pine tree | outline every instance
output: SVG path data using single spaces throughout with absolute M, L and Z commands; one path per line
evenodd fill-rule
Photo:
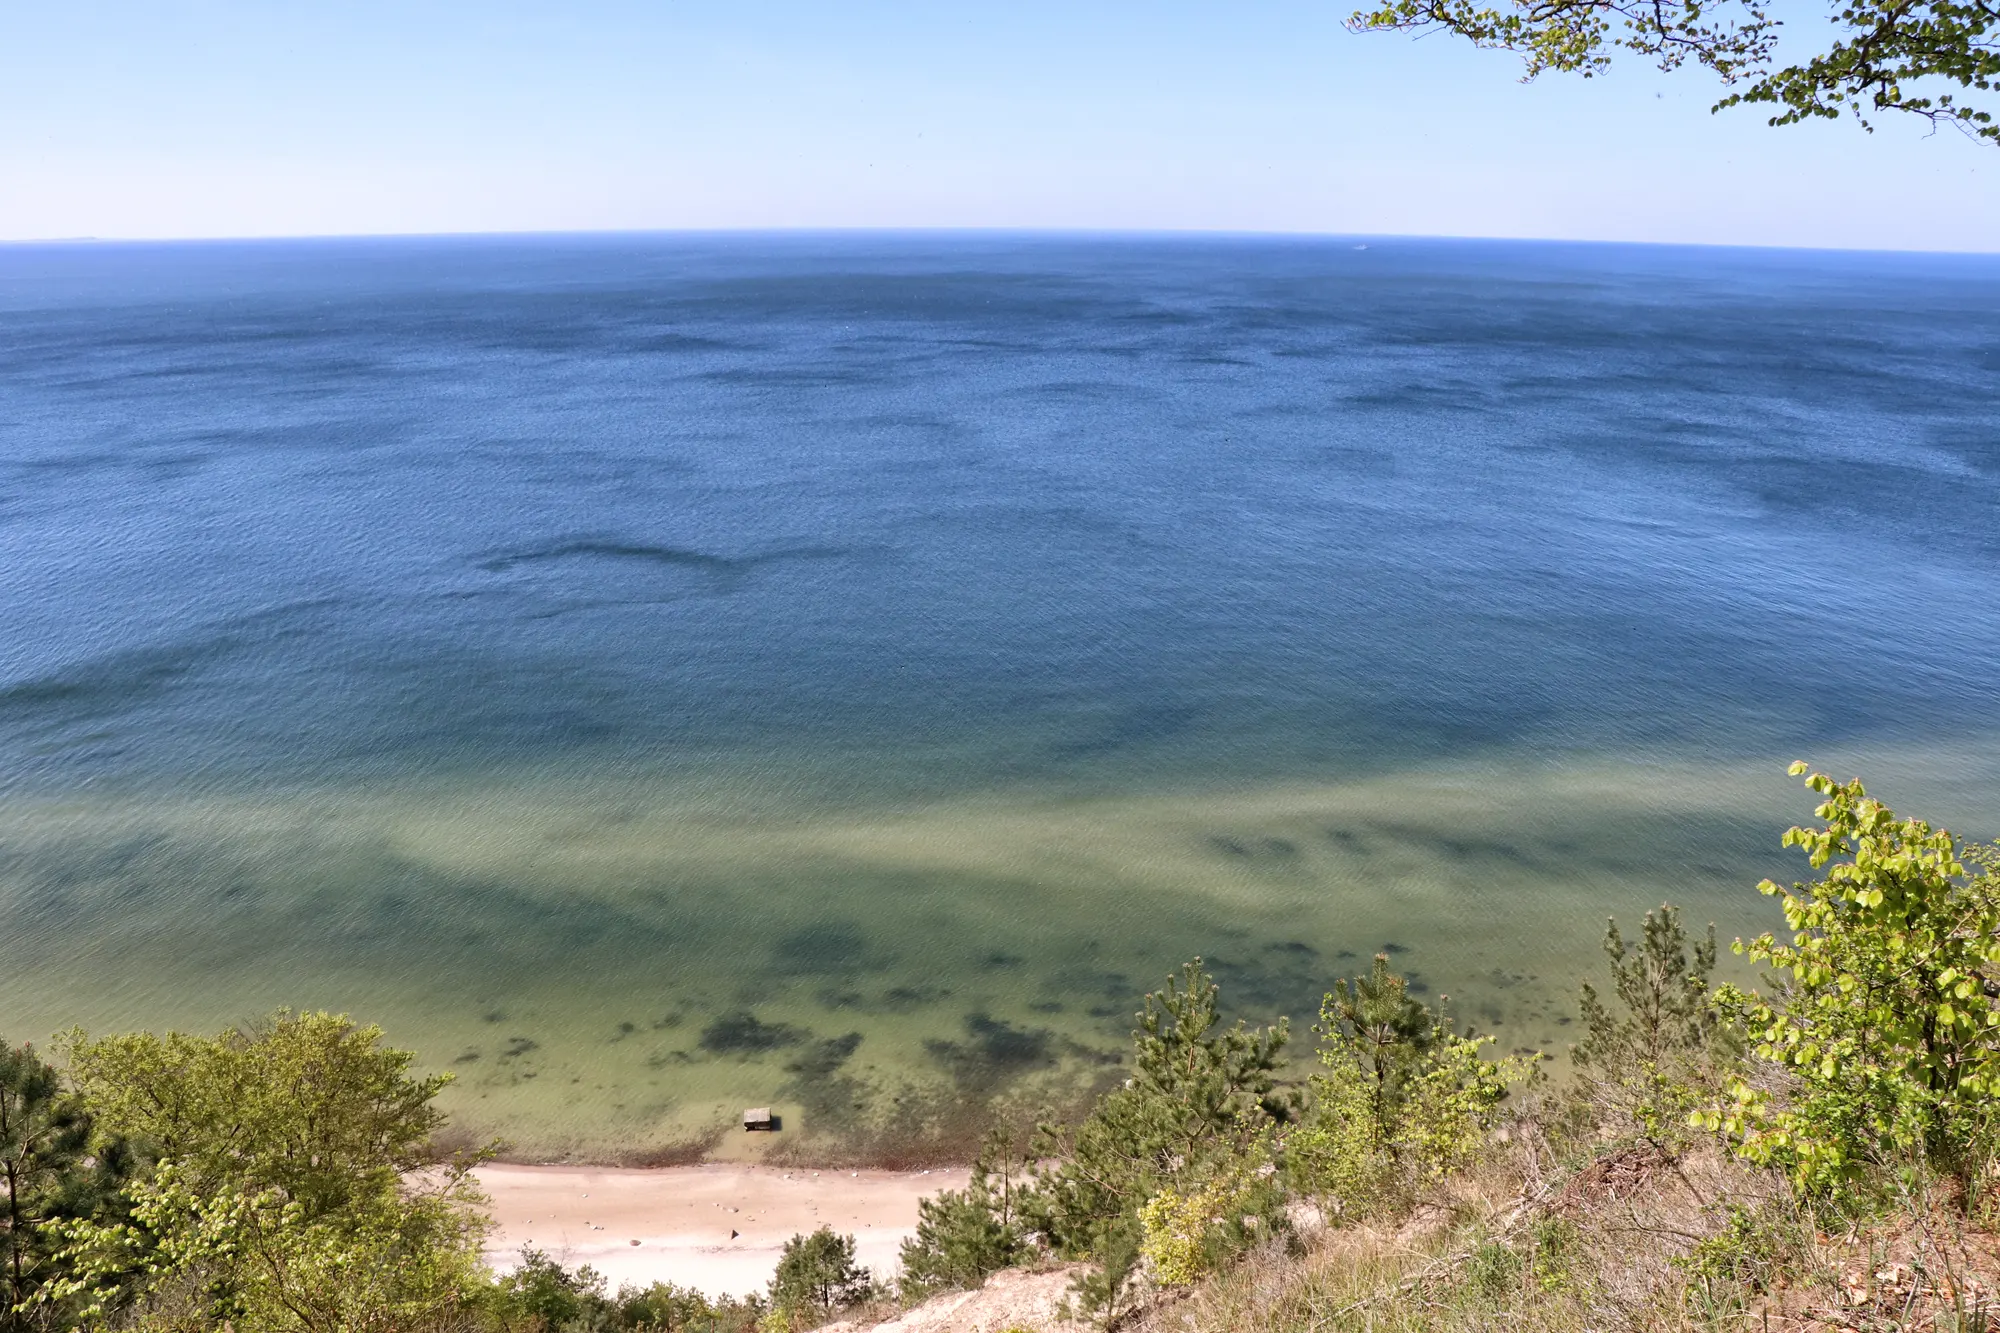
M 1718 1094 L 1740 1044 L 1735 1029 L 1724 1024 L 1710 988 L 1718 951 L 1714 926 L 1692 948 L 1676 908 L 1667 905 L 1645 915 L 1638 939 L 1629 946 L 1612 920 L 1603 946 L 1610 960 L 1615 1012 L 1588 982 L 1581 987 L 1580 1007 L 1586 1035 L 1571 1049 L 1578 1076 L 1574 1086 L 1574 1110 L 1597 1131 L 1609 1131 L 1614 1139 L 1643 1140 L 1659 1150 L 1676 1153 L 1686 1144 L 1689 1112 Z
M 962 1191 L 945 1191 L 920 1203 L 917 1233 L 901 1245 L 900 1293 L 907 1300 L 922 1299 L 939 1291 L 976 1286 L 991 1274 L 1016 1262 L 1026 1252 L 1026 1242 L 1015 1209 L 1015 1186 L 1003 1139 L 996 1137 L 973 1166 L 968 1186 Z M 1000 1162 L 997 1184 L 992 1163 Z
M 28 1305 L 43 1285 L 63 1274 L 54 1226 L 65 1221 L 106 1216 L 119 1206 L 118 1188 L 130 1169 L 129 1155 L 120 1143 L 103 1144 L 93 1155 L 93 1122 L 79 1098 L 64 1087 L 60 1073 L 27 1046 L 15 1047 L 0 1042 L 0 1194 L 0 1264 L 5 1264 L 0 1284 L 6 1303 L 0 1310 L 0 1330 L 25 1330 L 41 1326 L 46 1309 L 37 1311 Z

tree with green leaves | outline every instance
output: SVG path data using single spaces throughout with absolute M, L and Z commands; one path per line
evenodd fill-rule
M 75 1079 L 104 1131 L 147 1145 L 158 1166 L 125 1187 L 131 1215 L 114 1221 L 79 1221 L 63 1228 L 65 1256 L 79 1272 L 56 1291 L 99 1312 L 126 1302 L 139 1322 L 156 1327 L 207 1326 L 224 1319 L 243 1331 L 445 1328 L 485 1285 L 478 1249 L 488 1226 L 469 1170 L 477 1158 L 445 1156 L 432 1143 L 442 1118 L 430 1102 L 445 1078 L 413 1076 L 411 1053 L 382 1046 L 380 1031 L 332 1014 L 282 1012 L 252 1029 L 206 1038 L 179 1033 L 92 1038 L 76 1031 L 64 1040 Z
M 1773 1088 L 1737 1077 L 1728 1097 L 1698 1115 L 1700 1125 L 1728 1133 L 1746 1158 L 1783 1167 L 1802 1188 L 1824 1190 L 1870 1167 L 1894 1167 L 1917 1161 L 1966 1178 L 1984 1166 L 1994 1151 L 2000 1111 L 2000 880 L 1994 850 L 1963 846 L 1948 830 L 1898 816 L 1854 782 L 1811 772 L 1805 785 L 1824 799 L 1815 809 L 1819 827 L 1793 827 L 1783 844 L 1801 848 L 1822 878 L 1783 889 L 1767 879 L 1759 890 L 1782 901 L 1790 942 L 1767 933 L 1736 949 L 1784 974 L 1787 984 L 1773 996 L 1724 986 L 1721 1000 L 1744 1020 L 1756 1056 L 1783 1066 L 1790 1080 Z
M 587 1266 L 569 1271 L 543 1251 L 524 1245 L 520 1263 L 498 1281 L 499 1303 L 505 1314 L 536 1322 L 542 1329 L 555 1330 L 574 1324 L 610 1305 L 603 1276 Z
M 47 1326 L 60 1316 L 55 1306 L 34 1299 L 46 1284 L 73 1276 L 61 1253 L 63 1223 L 116 1218 L 120 1208 L 119 1190 L 131 1168 L 131 1155 L 121 1140 L 99 1138 L 83 1101 L 64 1085 L 60 1072 L 27 1046 L 15 1047 L 0 1041 L 0 1209 L 0 1330 L 10 1333 Z
M 340 1210 L 357 1197 L 372 1193 L 381 1182 L 440 1162 L 433 1140 L 444 1119 L 432 1102 L 451 1075 L 414 1076 L 414 1053 L 385 1047 L 380 1027 L 358 1025 L 343 1015 L 281 1011 L 259 1024 L 210 1037 L 174 1032 L 162 1036 L 146 1032 L 92 1038 L 78 1029 L 61 1038 L 72 1074 L 105 1130 L 147 1145 L 175 1166 L 189 1188 L 202 1189 L 228 1182 L 278 1190 L 312 1216 Z
M 1982 104 L 2000 80 L 2000 5 L 1993 0 L 1839 0 L 1830 16 L 1836 34 L 1824 49 L 1781 62 L 1780 21 L 1762 0 L 1500 0 L 1381 0 L 1377 8 L 1359 11 L 1349 21 L 1354 28 L 1453 32 L 1481 46 L 1520 53 L 1529 79 L 1551 70 L 1593 76 L 1607 68 L 1615 48 L 1629 49 L 1672 71 L 1692 62 L 1706 66 L 1734 88 L 1715 109 L 1744 104 L 1769 105 L 1773 126 L 1851 114 L 1868 128 L 1875 113 L 1902 112 L 2000 146 L 2000 124 Z
M 786 1242 L 770 1287 L 771 1308 L 786 1314 L 816 1316 L 829 1314 L 867 1299 L 874 1289 L 870 1272 L 855 1262 L 855 1238 L 823 1226 L 811 1234 L 797 1234 Z

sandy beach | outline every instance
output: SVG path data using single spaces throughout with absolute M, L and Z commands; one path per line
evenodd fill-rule
M 899 1245 L 915 1230 L 920 1199 L 966 1182 L 965 1167 L 909 1172 L 792 1169 L 751 1165 L 713 1164 L 652 1169 L 494 1165 L 477 1172 L 498 1225 L 487 1250 L 496 1267 L 511 1268 L 526 1244 L 545 1252 L 568 1268 L 587 1265 L 605 1275 L 611 1287 L 667 1281 L 715 1296 L 756 1292 L 767 1284 L 787 1239 L 825 1224 L 857 1238 L 858 1259 L 883 1278 L 894 1273 Z

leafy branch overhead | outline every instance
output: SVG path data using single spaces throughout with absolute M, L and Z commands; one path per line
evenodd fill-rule
M 1510 0 L 1494 7 L 1479 0 L 1389 0 L 1378 8 L 1358 11 L 1349 19 L 1351 28 L 1455 32 L 1481 47 L 1510 50 L 1522 55 L 1529 80 L 1549 70 L 1591 76 L 1606 70 L 1617 47 L 1640 53 L 1670 72 L 1691 61 L 1714 70 L 1733 89 L 1715 109 L 1747 103 L 1771 106 L 1773 126 L 1852 113 L 1866 128 L 1875 113 L 1894 111 L 1922 117 L 2000 146 L 2000 122 L 1978 103 L 2000 83 L 2000 0 L 1848 0 L 1830 15 L 1832 39 L 1825 49 L 1791 64 L 1780 61 L 1780 20 L 1757 0 Z

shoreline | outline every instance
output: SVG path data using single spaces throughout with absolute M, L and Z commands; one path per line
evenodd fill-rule
M 701 1291 L 712 1298 L 760 1292 L 767 1286 L 787 1239 L 825 1225 L 856 1238 L 857 1258 L 881 1280 L 894 1276 L 901 1244 L 915 1232 L 920 1201 L 938 1192 L 964 1186 L 969 1170 L 961 1166 L 898 1171 L 860 1168 L 814 1168 L 725 1162 L 657 1167 L 538 1165 L 495 1162 L 473 1172 L 489 1201 L 495 1228 L 485 1247 L 486 1259 L 501 1271 L 517 1266 L 523 1246 L 531 1246 L 571 1270 L 587 1265 L 605 1276 L 608 1289 L 663 1281 Z

